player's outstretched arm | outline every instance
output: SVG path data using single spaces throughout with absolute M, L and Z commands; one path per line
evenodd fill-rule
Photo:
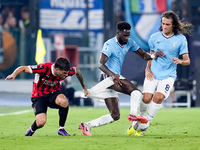
M 154 53 L 149 53 L 144 51 L 144 50 L 140 48 L 136 51 L 134 52 L 137 54 L 143 59 L 147 61 L 149 60 L 156 59 L 158 57 L 163 57 L 165 55 L 160 49 L 158 52 Z
M 17 68 L 13 71 L 13 73 L 7 76 L 5 80 L 11 79 L 12 82 L 16 77 L 17 75 L 23 72 L 30 73 L 31 73 L 28 66 L 21 66 Z
M 79 68 L 76 68 L 76 75 L 82 87 L 84 93 L 87 98 L 89 96 L 89 92 L 86 88 L 85 86 L 83 77 L 81 72 Z

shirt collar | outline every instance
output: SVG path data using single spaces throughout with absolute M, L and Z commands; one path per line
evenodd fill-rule
M 121 45 L 118 41 L 116 35 L 115 37 L 116 43 L 121 47 L 122 47 L 123 49 L 124 45 Z
M 52 64 L 51 69 L 52 74 L 55 76 L 56 76 L 54 72 L 54 68 L 55 64 Z

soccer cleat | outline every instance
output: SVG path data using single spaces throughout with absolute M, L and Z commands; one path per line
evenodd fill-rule
M 60 128 L 58 131 L 58 135 L 63 136 L 70 136 L 70 134 L 66 132 L 64 128 Z
M 32 128 L 30 128 L 26 131 L 25 136 L 32 136 L 34 133 L 35 132 L 30 129 Z
M 128 117 L 127 117 L 129 121 L 138 121 L 140 123 L 147 123 L 148 121 L 148 119 L 142 116 L 128 115 Z
M 136 131 L 135 136 L 143 136 L 145 133 L 145 131 Z
M 90 126 L 83 122 L 79 124 L 79 129 L 81 129 L 83 134 L 87 136 L 92 136 L 90 132 L 91 128 Z
M 134 134 L 136 131 L 132 125 L 127 129 L 127 134 L 130 135 Z

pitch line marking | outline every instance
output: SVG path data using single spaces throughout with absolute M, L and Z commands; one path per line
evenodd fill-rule
M 27 113 L 33 111 L 31 110 L 25 110 L 16 112 L 8 113 L 0 113 L 0 116 L 13 115 L 17 115 Z

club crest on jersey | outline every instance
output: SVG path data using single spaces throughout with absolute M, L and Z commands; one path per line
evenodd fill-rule
M 178 43 L 176 42 L 171 42 L 173 43 L 173 47 L 176 47 L 174 46 Z

